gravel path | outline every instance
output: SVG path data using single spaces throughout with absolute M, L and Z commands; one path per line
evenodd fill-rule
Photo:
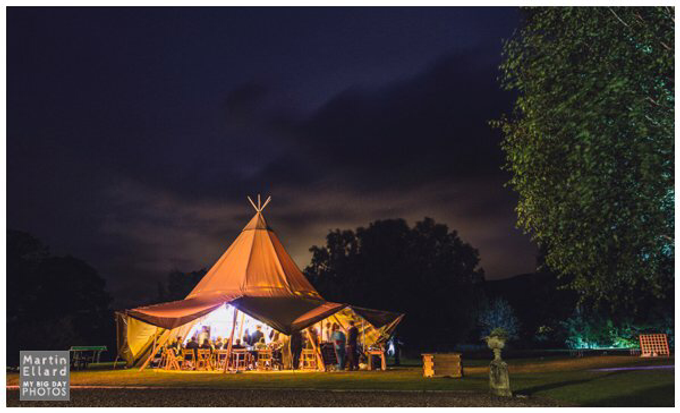
M 478 393 L 455 392 L 372 391 L 291 390 L 287 389 L 180 389 L 159 388 L 155 389 L 71 389 L 71 402 L 20 402 L 18 389 L 7 389 L 7 407 L 43 407 L 47 406 L 64 407 L 72 406 L 131 407 L 135 406 L 220 407 L 352 407 L 453 407 L 473 406 L 477 407 L 496 406 L 560 406 L 556 401 L 538 398 L 501 398 Z

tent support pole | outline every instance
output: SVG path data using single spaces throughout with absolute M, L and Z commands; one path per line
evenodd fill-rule
M 317 362 L 318 370 L 323 371 L 325 371 L 325 366 L 323 360 L 323 358 L 321 354 L 320 349 L 316 344 L 315 341 L 312 336 L 309 328 L 306 329 L 306 330 L 308 338 L 317 357 Z
M 156 352 L 156 346 L 158 334 L 158 328 L 157 326 L 155 331 L 154 338 L 154 342 L 152 351 L 150 355 L 145 362 L 140 368 L 139 370 L 140 372 L 144 370 L 150 362 L 154 356 Z
M 235 306 L 234 309 L 234 313 L 232 325 L 229 342 L 228 343 L 227 352 L 224 369 L 223 372 L 226 373 L 228 367 L 233 344 L 234 334 L 238 312 L 238 311 Z
M 237 337 L 241 340 L 243 336 L 244 320 L 245 313 L 241 312 L 241 315 L 239 325 L 239 332 Z

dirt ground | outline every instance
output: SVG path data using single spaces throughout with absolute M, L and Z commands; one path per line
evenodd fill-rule
M 471 407 L 506 406 L 511 407 L 548 406 L 560 406 L 555 401 L 538 398 L 503 398 L 472 392 L 370 391 L 295 390 L 286 389 L 121 389 L 72 389 L 70 402 L 20 402 L 18 389 L 7 389 L 7 407 L 44 407 L 51 406 L 60 407 L 105 406 L 134 407 L 138 406 L 153 407 L 173 406 L 178 407 L 410 407 Z

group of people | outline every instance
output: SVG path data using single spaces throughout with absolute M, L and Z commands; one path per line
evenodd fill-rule
M 174 339 L 166 346 L 175 351 L 176 354 L 181 353 L 182 349 L 186 349 L 195 351 L 199 349 L 208 349 L 212 352 L 219 350 L 228 350 L 229 338 L 224 339 L 219 336 L 212 340 L 207 334 L 200 333 L 193 335 L 185 344 L 181 336 Z M 248 348 L 253 350 L 274 349 L 281 346 L 278 332 L 272 332 L 270 344 L 266 343 L 264 334 L 262 331 L 262 327 L 258 325 L 255 331 L 250 335 L 246 329 L 243 340 L 236 338 L 232 347 L 234 349 Z
M 294 370 L 299 364 L 300 356 L 302 348 L 313 348 L 317 346 L 332 345 L 336 355 L 337 363 L 335 366 L 337 370 L 344 370 L 346 366 L 348 370 L 359 370 L 359 361 L 358 338 L 359 332 L 354 321 L 349 321 L 349 327 L 346 335 L 338 323 L 327 323 L 320 338 L 314 329 L 310 329 L 310 338 L 305 339 L 301 332 L 294 333 L 291 337 L 291 348 Z M 313 340 L 314 344 L 310 341 Z
M 325 328 L 321 327 L 321 334 L 310 326 L 308 335 L 303 335 L 301 331 L 294 332 L 290 337 L 290 352 L 288 357 L 293 357 L 289 366 L 295 369 L 299 368 L 302 349 L 321 348 L 325 346 L 332 346 L 337 362 L 335 366 L 336 370 L 359 370 L 360 353 L 358 344 L 359 332 L 354 321 L 349 321 L 349 327 L 345 333 L 338 323 L 326 323 Z M 272 350 L 278 360 L 282 360 L 284 347 L 287 343 L 287 337 L 272 330 L 269 337 L 269 344 L 266 343 L 265 336 L 259 324 L 251 334 L 246 330 L 241 339 L 235 338 L 231 349 L 247 349 L 253 353 L 263 350 Z M 184 344 L 181 336 L 166 345 L 178 355 L 184 350 L 192 350 L 196 355 L 197 349 L 210 349 L 211 353 L 220 350 L 227 350 L 229 346 L 229 338 L 225 339 L 218 337 L 211 339 L 205 330 L 200 333 L 194 335 Z

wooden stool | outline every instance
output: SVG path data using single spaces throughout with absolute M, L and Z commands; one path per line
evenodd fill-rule
M 182 352 L 182 366 L 181 366 L 183 370 L 192 370 L 195 368 L 196 360 L 193 350 L 189 349 L 183 349 Z
M 257 355 L 257 370 L 272 370 L 273 366 L 273 355 L 271 350 L 258 350 Z
M 197 351 L 196 370 L 212 370 L 211 361 L 211 353 L 210 349 L 198 349 Z
M 302 351 L 300 363 L 301 363 L 301 370 L 318 370 L 317 361 L 317 355 L 313 349 L 303 349 Z
M 375 349 L 373 350 L 368 350 L 366 353 L 368 357 L 368 368 L 369 370 L 373 370 L 372 361 L 374 355 L 380 357 L 381 359 L 381 370 L 386 370 L 386 361 L 385 354 L 384 350 L 381 350 Z

